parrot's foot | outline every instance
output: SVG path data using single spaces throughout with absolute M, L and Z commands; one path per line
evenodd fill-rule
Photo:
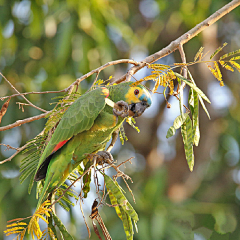
M 113 112 L 115 116 L 121 116 L 123 118 L 127 117 L 129 114 L 129 107 L 127 103 L 122 100 L 120 102 L 119 100 L 116 104 L 119 106 L 120 110 L 119 109 L 113 108 Z
M 105 163 L 112 163 L 114 160 L 112 155 L 110 155 L 112 154 L 106 151 L 98 151 L 96 154 L 97 160 L 96 158 L 96 163 L 99 165 L 103 165 Z

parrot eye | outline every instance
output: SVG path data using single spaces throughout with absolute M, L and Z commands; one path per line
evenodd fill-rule
M 137 89 L 135 89 L 134 92 L 135 95 L 138 95 L 139 94 L 139 90 Z

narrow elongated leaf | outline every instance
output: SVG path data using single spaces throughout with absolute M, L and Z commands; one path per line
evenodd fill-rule
M 201 56 L 202 55 L 204 47 L 200 47 L 200 48 L 196 54 L 194 58 L 194 62 L 198 60 L 198 57 L 200 61 L 201 59 L 200 55 Z
M 209 99 L 207 97 L 196 85 L 192 83 L 181 75 L 177 73 L 174 74 L 183 81 L 198 93 L 199 95 L 200 96 L 206 101 L 209 103 L 211 103 Z
M 224 68 L 232 72 L 234 72 L 234 69 L 224 61 L 220 60 L 219 61 L 219 62 L 223 68 Z
M 240 53 L 240 49 L 236 50 L 232 52 L 230 52 L 226 54 L 224 54 L 224 55 L 220 57 L 220 61 L 221 60 L 226 58 L 237 54 Z
M 215 61 L 214 64 L 214 66 L 216 70 L 215 69 L 217 78 L 219 81 L 222 81 L 222 75 L 217 61 Z
M 183 86 L 182 86 L 180 78 L 178 78 L 177 77 L 180 88 L 179 91 L 179 99 L 180 113 L 182 117 L 183 118 L 184 118 L 183 115 Z M 178 74 L 178 75 L 182 76 L 179 74 Z
M 190 117 L 188 116 L 185 122 L 181 127 L 181 131 L 183 139 L 184 146 L 185 152 L 186 157 L 187 161 L 190 171 L 193 171 L 194 161 L 193 144 L 193 138 L 192 123 Z
M 189 104 L 192 116 L 193 126 L 193 142 L 197 147 L 200 139 L 199 122 L 199 105 L 198 94 L 192 89 L 190 89 L 189 94 Z
M 189 91 L 188 102 L 191 113 L 192 114 L 193 114 L 194 108 L 194 102 L 193 89 L 190 89 Z
M 73 238 L 68 232 L 66 228 L 59 218 L 52 212 L 52 215 L 55 223 L 58 227 L 63 236 L 64 240 L 74 240 Z
M 133 227 L 131 217 L 125 212 L 121 206 L 119 206 L 119 208 L 121 212 L 123 225 L 127 240 L 133 240 Z
M 107 188 L 109 196 L 110 201 L 112 205 L 113 205 L 118 216 L 122 221 L 122 215 L 120 210 L 118 204 L 117 200 L 109 189 Z
M 235 60 L 239 60 L 240 58 L 240 56 L 235 56 L 237 57 L 233 57 L 229 60 L 231 61 Z
M 199 95 L 199 100 L 203 108 L 209 119 L 211 119 L 210 116 L 210 114 L 209 114 L 207 109 L 201 97 Z
M 33 173 L 29 182 L 28 191 L 29 195 L 30 194 L 34 183 L 34 177 L 35 177 Z
M 232 66 L 235 67 L 240 73 L 240 64 L 234 61 L 230 61 L 232 60 L 229 61 Z
M 216 50 L 210 57 L 210 60 L 224 48 L 227 44 L 226 42 L 222 45 L 224 46 L 221 46 L 218 48 Z
M 192 115 L 193 127 L 193 143 L 197 146 L 198 146 L 200 138 L 199 123 L 199 105 L 198 94 L 193 90 L 192 89 L 194 98 L 194 103 L 193 110 L 194 110 Z
M 104 178 L 106 185 L 106 186 L 112 193 L 117 200 L 117 201 L 121 206 L 124 210 L 133 220 L 138 221 L 138 216 L 136 212 L 133 208 L 132 206 L 128 201 L 122 192 L 116 181 L 114 182 L 108 175 L 104 174 Z
M 211 119 L 210 116 L 210 114 L 209 114 L 207 109 L 200 95 L 198 95 L 198 98 L 203 108 L 209 119 Z M 196 86 L 195 82 L 189 70 L 188 73 L 193 84 Z
M 193 145 L 194 143 L 197 147 L 200 139 L 199 121 L 199 102 L 198 98 L 202 98 L 197 94 L 198 93 L 191 88 L 189 92 L 189 98 L 188 102 L 190 106 L 192 116 L 193 126 Z M 195 82 L 190 72 L 188 70 L 188 73 L 193 84 L 195 85 Z
M 115 210 L 118 216 L 121 220 L 123 224 L 124 229 L 127 239 L 128 240 L 132 240 L 133 238 L 133 233 L 132 222 L 130 217 L 123 209 L 118 203 L 117 200 L 110 190 L 107 188 L 110 200 L 112 205 L 114 205 Z

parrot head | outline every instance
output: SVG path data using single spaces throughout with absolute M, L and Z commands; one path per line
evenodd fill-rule
M 129 115 L 133 117 L 138 117 L 142 115 L 142 114 L 146 109 L 147 108 L 151 106 L 152 102 L 152 100 L 149 92 L 144 86 L 140 84 L 135 86 L 133 82 L 126 82 L 116 85 L 113 86 L 114 90 L 114 94 L 111 94 L 112 91 L 110 91 L 110 95 L 113 95 L 112 100 L 116 102 L 120 100 L 122 100 L 126 102 L 129 106 Z

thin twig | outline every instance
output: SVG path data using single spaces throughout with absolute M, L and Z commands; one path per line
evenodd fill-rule
M 124 177 L 122 177 L 122 178 L 126 185 L 129 191 L 132 196 L 134 203 L 136 203 L 135 198 L 132 192 L 132 191 Z
M 47 112 L 47 111 L 39 107 L 38 107 L 32 103 L 22 94 L 10 83 L 4 75 L 0 72 L 0 74 L 11 87 L 15 92 L 16 92 L 28 102 L 30 106 L 31 106 L 43 112 Z
M 96 75 L 95 79 L 92 85 L 93 87 L 97 81 L 99 74 L 101 70 L 99 70 Z
M 85 217 L 84 212 L 82 206 L 81 200 L 82 202 L 81 198 L 79 204 L 80 204 L 80 208 L 84 221 L 88 231 L 89 238 L 90 240 L 91 234 L 91 233 L 86 220 Z
M 6 148 L 4 151 L 12 149 L 13 150 L 19 151 L 18 150 L 18 148 L 13 147 L 7 144 L 0 143 L 0 145 L 7 147 Z
M 55 93 L 66 92 L 66 91 L 64 88 L 63 90 L 55 91 L 51 91 L 37 92 L 32 91 L 34 92 L 28 92 L 16 94 L 11 95 L 2 97 L 0 97 L 0 101 L 1 99 L 2 101 L 7 98 L 11 97 L 15 97 L 24 95 L 35 94 L 44 94 Z
M 182 44 L 179 44 L 178 50 L 179 50 L 182 61 L 182 63 L 186 64 L 186 56 L 184 51 L 183 46 Z M 187 79 L 187 67 L 185 66 L 184 65 L 182 69 L 183 73 L 183 77 Z
M 31 141 L 27 143 L 23 146 L 19 148 L 14 149 L 17 151 L 8 158 L 2 161 L 0 161 L 0 164 L 2 164 L 6 162 L 13 160 L 11 159 L 13 158 L 20 152 L 26 148 L 31 142 L 32 144 L 32 141 Z M 1 145 L 7 146 L 4 144 L 0 144 Z M 14 148 L 9 146 L 8 149 L 10 147 L 12 149 Z
M 183 46 L 182 44 L 179 44 L 178 50 L 179 50 L 182 61 L 182 63 L 186 64 L 186 56 L 184 51 Z M 173 95 L 176 96 L 179 92 L 181 88 L 183 90 L 185 88 L 186 84 L 183 80 L 180 87 L 179 84 L 177 88 L 176 94 Z M 183 77 L 187 79 L 187 68 L 188 67 L 184 66 L 181 68 L 183 75 Z
M 66 89 L 66 90 L 72 86 L 73 85 L 80 84 L 78 83 L 89 77 L 95 73 L 97 73 L 110 66 L 116 65 L 121 63 L 125 63 L 132 64 L 135 66 L 138 66 L 139 64 L 139 63 L 133 60 L 127 59 L 119 59 L 121 60 L 117 60 L 109 62 L 98 68 L 91 71 L 79 78 L 67 88 Z
M 116 142 L 118 137 L 119 129 L 117 130 L 114 132 L 113 131 L 111 143 L 109 145 L 106 151 L 111 152 L 112 149 Z

